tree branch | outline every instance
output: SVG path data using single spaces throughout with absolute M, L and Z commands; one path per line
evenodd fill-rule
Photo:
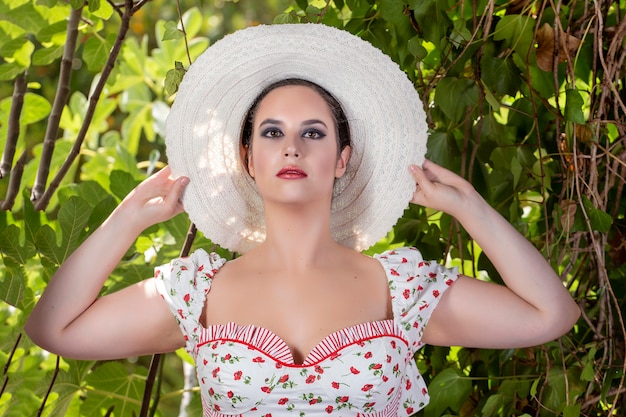
M 83 143 L 92 120 L 94 116 L 96 107 L 100 98 L 101 94 L 112 71 L 130 26 L 130 20 L 135 10 L 133 6 L 132 0 L 127 0 L 117 36 L 106 63 L 101 73 L 98 81 L 89 100 L 89 104 L 81 128 L 73 145 L 67 157 L 49 186 L 35 203 L 35 209 L 40 210 L 44 210 L 51 198 L 79 154 Z
M 60 71 L 57 92 L 50 115 L 45 135 L 42 153 L 35 182 L 33 188 L 31 196 L 31 201 L 37 201 L 44 192 L 49 173 L 53 153 L 58 134 L 59 126 L 62 113 L 70 93 L 70 82 L 72 66 L 78 34 L 78 25 L 80 21 L 82 13 L 82 7 L 78 9 L 72 9 L 67 25 L 67 38 L 60 66 Z
M 24 96 L 26 91 L 27 85 L 26 79 L 27 75 L 27 71 L 15 78 L 14 85 L 14 89 L 11 103 L 11 107 L 8 120 L 7 131 L 7 139 L 0 168 L 0 178 L 3 178 L 10 173 L 12 167 L 14 155 L 15 155 L 17 142 L 20 132 L 20 125 L 19 121 L 23 106 L 24 100 Z

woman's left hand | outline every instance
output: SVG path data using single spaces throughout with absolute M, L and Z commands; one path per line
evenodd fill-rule
M 453 172 L 429 160 L 425 160 L 422 167 L 414 165 L 409 166 L 416 182 L 416 189 L 410 202 L 426 207 L 445 212 L 454 216 L 460 212 L 460 209 L 467 208 L 467 203 L 480 197 L 471 184 L 465 179 Z

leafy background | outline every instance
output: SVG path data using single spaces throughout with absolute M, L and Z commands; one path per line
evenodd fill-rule
M 533 1 L 529 0 L 323 0 L 209 1 L 0 0 L 0 205 L 0 370 L 0 414 L 7 416 L 182 416 L 202 414 L 191 365 L 185 352 L 104 362 L 77 361 L 52 355 L 34 346 L 22 330 L 26 317 L 59 264 L 91 233 L 138 182 L 165 164 L 163 136 L 165 118 L 185 69 L 211 42 L 236 29 L 259 23 L 314 22 L 345 28 L 379 47 L 404 69 L 422 98 L 430 126 L 429 157 L 468 178 L 488 201 L 544 253 L 584 311 L 576 327 L 560 339 L 535 348 L 505 350 L 427 347 L 415 358 L 430 387 L 431 403 L 418 416 L 626 416 L 624 403 L 626 254 L 625 227 L 626 127 L 625 2 L 614 0 Z M 429 257 L 462 267 L 463 273 L 499 282 L 495 269 L 453 218 L 412 205 L 389 235 L 368 252 L 375 252 L 399 245 L 416 245 Z M 184 214 L 143 232 L 105 285 L 104 294 L 152 275 L 154 266 L 197 246 L 215 246 L 200 234 L 195 234 Z

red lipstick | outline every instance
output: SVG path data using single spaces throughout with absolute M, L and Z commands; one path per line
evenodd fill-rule
M 276 176 L 282 179 L 299 179 L 306 178 L 307 174 L 303 170 L 298 167 L 294 166 L 286 166 L 279 171 Z

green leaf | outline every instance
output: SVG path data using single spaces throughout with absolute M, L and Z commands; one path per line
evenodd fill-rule
M 65 251 L 63 260 L 67 258 L 79 245 L 84 234 L 86 226 L 92 210 L 91 206 L 83 199 L 72 195 L 67 202 L 61 205 L 58 218 L 62 233 L 62 249 Z
M 113 195 L 121 200 L 124 198 L 137 186 L 138 182 L 134 179 L 132 175 L 127 172 L 119 170 L 113 170 L 110 175 L 110 189 Z
M 409 5 L 419 26 L 422 31 L 424 39 L 431 42 L 438 47 L 442 47 L 442 43 L 447 42 L 447 34 L 453 23 L 442 8 L 447 7 L 445 3 L 434 0 L 411 0 Z
M 583 206 L 587 214 L 592 230 L 597 231 L 603 233 L 607 233 L 610 229 L 613 222 L 612 217 L 607 213 L 595 207 L 591 201 L 587 197 L 583 195 L 582 198 Z
M 114 407 L 114 412 L 116 416 L 126 416 L 139 415 L 140 408 L 145 384 L 145 368 L 137 367 L 135 369 L 137 373 L 129 373 L 127 369 L 120 363 L 116 362 L 107 362 L 100 365 L 90 374 L 86 376 L 85 382 L 93 387 L 93 391 L 88 392 L 84 402 L 81 407 L 81 411 L 82 415 L 91 416 L 101 415 L 100 410 Z
M 477 105 L 479 93 L 478 89 L 474 81 L 467 79 L 452 77 L 444 77 L 438 84 L 435 93 L 434 103 L 440 108 L 443 113 L 455 123 L 461 121 L 464 117 L 466 113 L 467 107 L 473 108 Z
M 521 84 L 521 79 L 519 71 L 511 59 L 503 59 L 495 57 L 485 56 L 480 60 L 482 75 L 482 81 L 492 90 L 501 94 L 506 94 L 514 97 L 518 91 Z
M 521 57 L 526 57 L 530 48 L 533 43 L 533 34 L 535 23 L 534 19 L 526 15 L 506 15 L 498 21 L 494 34 L 494 40 L 504 40 L 508 46 L 514 49 Z
M 24 265 L 6 257 L 3 259 L 4 267 L 0 269 L 3 273 L 0 277 L 0 299 L 8 304 L 20 309 L 25 310 L 34 304 L 34 296 L 32 291 L 27 284 L 26 270 Z
M 59 58 L 63 55 L 64 47 L 63 45 L 55 45 L 49 48 L 44 48 L 36 50 L 33 55 L 32 60 L 33 65 L 40 66 L 44 66 L 50 64 Z
M 163 41 L 174 40 L 182 38 L 184 35 L 182 31 L 177 28 L 177 22 L 169 21 L 164 23 L 164 31 L 162 39 Z
M 422 44 L 422 40 L 417 36 L 415 36 L 408 41 L 407 46 L 410 53 L 415 56 L 418 61 L 422 60 L 428 55 L 428 51 L 426 49 Z
M 567 89 L 566 92 L 565 117 L 566 119 L 579 124 L 585 124 L 585 119 L 584 114 L 582 109 L 584 105 L 584 101 L 580 93 L 575 89 Z
M 100 37 L 91 37 L 85 42 L 82 57 L 90 71 L 96 72 L 101 70 L 104 66 L 109 56 L 113 43 L 111 39 L 104 39 Z
M 165 82 L 165 90 L 167 94 L 172 95 L 176 93 L 184 77 L 186 70 L 183 66 L 181 62 L 175 61 L 175 68 L 168 71 L 166 75 Z
M 18 76 L 26 71 L 27 67 L 25 67 L 14 62 L 12 63 L 5 63 L 0 65 L 0 81 L 7 81 L 15 79 Z
M 505 415 L 504 408 L 511 400 L 501 394 L 493 394 L 488 397 L 482 409 L 481 417 L 491 417 L 496 416 Z
M 571 405 L 567 405 L 564 409 L 563 412 L 563 417 L 579 417 L 581 412 L 581 404 L 575 404 Z
M 459 411 L 463 404 L 469 396 L 472 390 L 472 386 L 471 381 L 457 370 L 453 368 L 447 368 L 436 375 L 429 385 L 429 392 L 431 399 L 429 404 L 425 409 L 425 417 L 439 417 L 448 407 L 455 411 Z
M 24 97 L 24 103 L 22 112 L 20 116 L 20 123 L 27 125 L 35 123 L 46 118 L 50 113 L 52 107 L 49 101 L 44 97 L 35 93 L 27 92 Z

